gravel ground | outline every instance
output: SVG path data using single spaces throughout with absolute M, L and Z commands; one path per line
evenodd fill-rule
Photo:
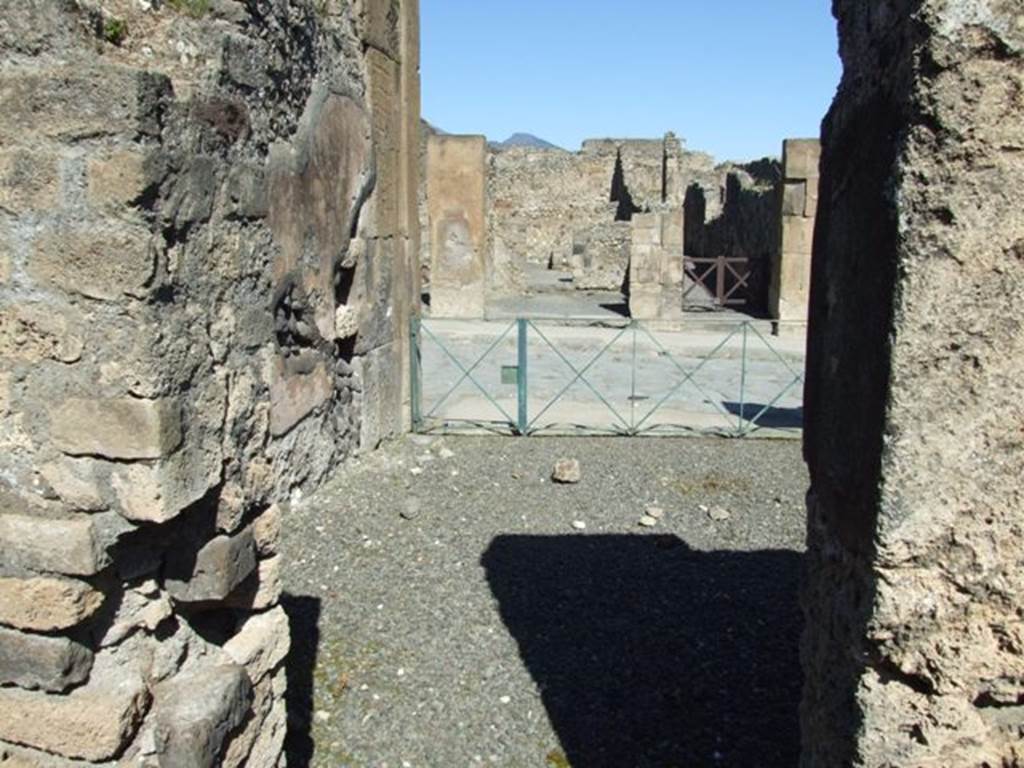
M 801 621 L 797 598 L 804 534 L 803 493 L 808 481 L 797 442 L 747 440 L 452 437 L 410 437 L 353 463 L 316 495 L 293 505 L 284 528 L 286 606 L 293 625 L 293 651 L 289 660 L 289 765 L 459 768 L 474 765 L 553 768 L 744 766 L 794 766 L 798 763 L 799 635 Z M 560 456 L 579 459 L 583 481 L 564 486 L 551 483 L 551 469 Z M 665 513 L 652 528 L 639 525 L 651 505 Z

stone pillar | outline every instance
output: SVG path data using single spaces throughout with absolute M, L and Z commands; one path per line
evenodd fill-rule
M 971 2 L 868 3 L 836 0 L 845 75 L 823 129 L 822 191 L 813 265 L 807 371 L 805 448 L 812 484 L 808 497 L 808 580 L 805 587 L 803 766 L 1010 766 L 1024 760 L 1024 653 L 1021 478 L 1024 474 L 1024 333 L 1024 222 L 1019 201 L 1024 190 L 1024 103 L 1024 25 L 1019 4 L 994 0 Z
M 786 139 L 783 145 L 782 178 L 779 198 L 781 203 L 778 246 L 773 255 L 771 280 L 769 288 L 769 313 L 774 320 L 806 322 L 810 287 L 812 245 L 818 200 L 820 144 L 818 139 Z
M 428 140 L 427 157 L 427 200 L 429 216 L 432 260 L 431 275 L 431 314 L 435 317 L 458 318 L 483 318 L 485 308 L 486 274 L 485 254 L 486 250 L 486 139 L 482 136 L 431 135 Z
M 631 317 L 640 320 L 677 319 L 681 314 L 683 274 L 683 212 L 681 208 L 661 213 L 635 214 L 632 219 L 632 237 L 630 247 L 628 299 Z
M 6 5 L 0 31 L 0 765 L 173 765 L 269 768 L 280 765 L 287 722 L 285 662 L 290 643 L 289 620 L 281 603 L 280 528 L 292 491 L 313 489 L 357 447 L 360 435 L 400 431 L 402 339 L 414 279 L 403 256 L 415 181 L 410 148 L 400 145 L 418 111 L 415 99 L 415 20 L 396 18 L 390 0 L 336 4 L 321 13 L 308 3 L 270 4 L 257 9 L 236 2 L 190 14 L 173 4 L 119 4 L 122 37 L 83 26 L 81 12 L 58 0 Z M 167 34 L 191 40 L 187 54 L 177 50 Z

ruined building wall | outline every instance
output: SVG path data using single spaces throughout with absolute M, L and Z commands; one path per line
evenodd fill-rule
M 803 766 L 1014 766 L 1024 761 L 1024 649 L 1021 502 L 1024 347 L 1024 221 L 1019 204 L 1024 185 L 1024 32 L 1019 3 L 1001 0 L 862 3 L 836 0 L 844 78 L 823 130 L 821 201 L 814 243 L 804 446 L 813 484 L 808 499 L 808 582 L 805 592 Z
M 569 266 L 578 273 L 577 287 L 588 288 L 619 289 L 625 276 L 628 248 L 622 247 L 623 235 L 629 236 L 628 221 L 615 226 L 619 203 L 611 200 L 613 174 L 617 157 L 621 157 L 623 176 L 636 209 L 655 211 L 682 207 L 686 187 L 695 182 L 706 189 L 711 216 L 720 211 L 719 176 L 710 155 L 685 151 L 679 139 L 670 134 L 661 140 L 598 139 L 585 141 L 580 152 L 519 147 L 490 151 L 488 180 L 489 236 L 495 264 L 499 266 L 491 285 L 491 293 L 514 292 L 515 274 L 525 263 Z
M 54 766 L 73 760 L 138 765 L 277 765 L 285 728 L 283 659 L 289 644 L 287 620 L 280 607 L 276 546 L 282 506 L 294 489 L 310 489 L 351 452 L 400 431 L 406 317 L 415 307 L 418 96 L 417 10 L 414 2 L 279 2 L 275 0 L 145 3 L 128 0 L 33 0 L 5 6 L 0 25 L 0 602 L 0 757 Z

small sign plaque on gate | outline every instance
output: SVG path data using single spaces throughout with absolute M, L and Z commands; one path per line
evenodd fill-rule
M 504 385 L 516 385 L 518 382 L 518 378 L 519 370 L 518 366 L 506 366 L 501 366 L 501 383 Z

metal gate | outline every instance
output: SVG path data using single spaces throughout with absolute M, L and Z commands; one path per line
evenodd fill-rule
M 411 330 L 411 399 L 413 430 L 419 432 L 484 431 L 521 436 L 563 434 L 653 435 L 704 433 L 741 437 L 757 433 L 766 436 L 799 436 L 802 422 L 803 342 L 798 336 L 781 343 L 752 321 L 672 330 L 654 329 L 633 320 L 618 324 L 562 321 L 554 322 L 523 318 L 504 323 L 413 318 Z

